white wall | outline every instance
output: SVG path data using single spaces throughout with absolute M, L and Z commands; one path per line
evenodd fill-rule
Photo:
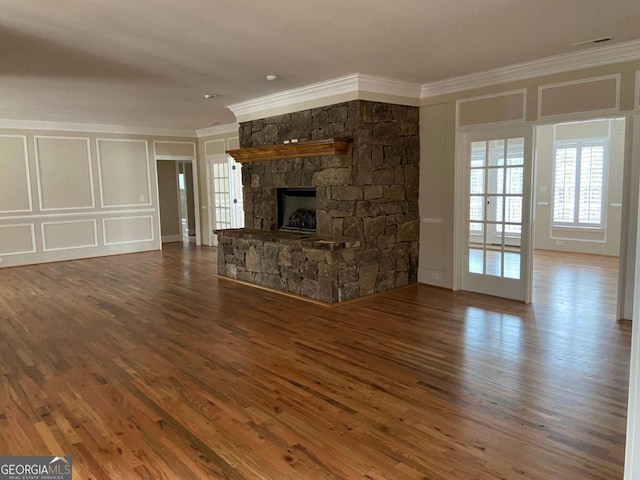
M 619 256 L 622 203 L 622 188 L 624 161 L 624 148 L 625 124 L 624 119 L 605 120 L 538 126 L 536 132 L 536 169 L 535 248 L 541 249 L 615 256 Z M 602 138 L 610 135 L 608 162 L 606 175 L 608 180 L 605 203 L 605 228 L 590 230 L 553 227 L 552 222 L 553 194 L 553 155 L 555 139 L 562 140 L 585 138 Z
M 636 84 L 636 72 L 640 70 L 640 61 L 615 64 L 520 80 L 459 92 L 436 95 L 422 99 L 420 114 L 421 146 L 420 181 L 420 203 L 421 227 L 419 269 L 418 281 L 447 288 L 454 288 L 457 264 L 454 228 L 456 221 L 452 191 L 462 180 L 456 170 L 456 144 L 459 132 L 494 126 L 542 123 L 554 123 L 607 116 L 623 116 L 627 113 L 640 110 L 640 83 Z
M 153 143 L 161 138 L 141 135 L 128 135 L 66 131 L 49 131 L 2 129 L 0 133 L 0 267 L 20 265 L 160 249 L 158 217 L 157 184 L 156 164 L 154 160 Z M 181 142 L 185 139 L 164 138 L 161 140 Z M 190 144 L 195 158 L 195 137 Z
M 632 329 L 629 392 L 625 466 L 625 480 L 635 480 L 640 477 L 640 321 L 640 301 L 626 306 L 633 309 L 632 317 L 633 321 Z M 628 279 L 626 285 L 633 285 L 632 290 L 627 296 L 640 298 L 640 263 L 637 259 L 636 253 L 640 247 L 640 225 L 637 221 L 640 204 L 638 196 L 640 189 L 640 176 L 637 168 L 640 161 L 640 116 L 635 114 L 627 124 L 627 129 L 629 154 L 633 168 L 629 168 L 628 178 L 632 184 L 631 190 L 636 194 L 630 196 L 629 207 L 630 213 L 634 220 L 629 227 L 629 232 L 625 232 L 632 243 L 630 256 L 633 260 L 633 264 L 629 264 L 621 269 L 621 276 Z

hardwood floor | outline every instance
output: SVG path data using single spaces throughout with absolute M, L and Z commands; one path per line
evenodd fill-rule
M 165 244 L 164 251 L 0 270 L 0 454 L 72 454 L 76 478 L 145 479 L 502 479 L 622 480 L 631 324 L 615 321 L 606 282 L 579 284 L 557 300 L 555 296 L 567 277 L 548 266 L 548 277 L 555 283 L 536 292 L 536 303 L 532 305 L 417 285 L 331 309 L 216 278 L 214 249 Z M 587 268 L 597 277 L 592 261 Z

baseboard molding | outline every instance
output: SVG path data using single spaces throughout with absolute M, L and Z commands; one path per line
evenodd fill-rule
M 182 240 L 182 236 L 181 234 L 178 234 L 174 235 L 164 235 L 160 238 L 162 243 L 181 242 Z

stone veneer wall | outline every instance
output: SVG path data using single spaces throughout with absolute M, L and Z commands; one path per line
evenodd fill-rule
M 309 239 L 297 240 L 298 234 L 286 233 L 281 236 L 274 237 L 243 229 L 232 232 L 228 231 L 219 237 L 220 242 L 218 248 L 219 271 L 229 277 L 255 284 L 316 299 L 324 302 L 333 303 L 358 296 L 358 286 L 340 274 L 348 268 L 347 259 L 354 256 L 354 246 L 348 243 L 337 242 L 331 243 Z
M 243 123 L 240 127 L 240 147 L 245 148 L 277 144 L 294 138 L 300 141 L 339 137 L 353 137 L 351 155 L 284 159 L 243 164 L 242 169 L 246 228 L 274 231 L 277 222 L 276 187 L 316 186 L 317 198 L 317 227 L 319 236 L 355 238 L 360 241 L 360 247 L 349 252 L 339 273 L 342 285 L 339 301 L 345 300 L 406 285 L 417 280 L 419 224 L 418 200 L 419 172 L 419 109 L 415 107 L 357 100 Z

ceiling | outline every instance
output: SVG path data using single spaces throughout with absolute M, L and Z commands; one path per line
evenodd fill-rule
M 357 72 L 421 84 L 596 46 L 571 47 L 572 43 L 611 35 L 612 41 L 599 45 L 610 45 L 640 38 L 640 1 L 636 0 L 419 0 L 271 0 L 0 0 L 0 119 L 52 121 L 195 130 L 236 121 L 227 105 Z M 274 73 L 282 78 L 269 83 L 263 76 Z M 215 93 L 221 96 L 209 101 L 202 98 L 204 93 Z

